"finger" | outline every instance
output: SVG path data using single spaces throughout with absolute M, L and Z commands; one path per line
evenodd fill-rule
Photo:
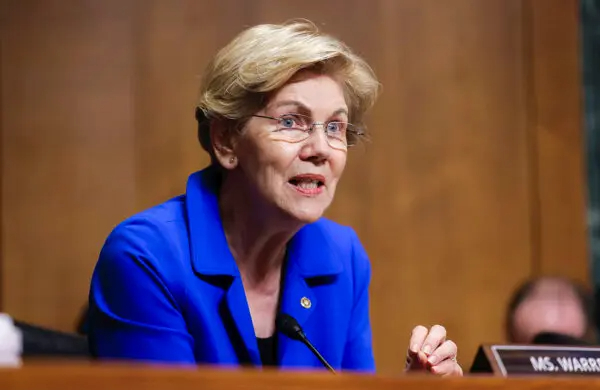
M 447 360 L 443 361 L 439 364 L 430 368 L 430 370 L 433 374 L 443 376 L 462 376 L 462 369 L 455 360 Z
M 427 356 L 424 352 L 420 351 L 418 353 L 413 356 L 407 356 L 407 363 L 406 368 L 409 370 L 414 370 L 414 371 L 427 369 L 430 366 L 427 360 Z
M 425 354 L 430 355 L 440 345 L 445 341 L 446 335 L 446 330 L 443 326 L 439 325 L 434 325 L 429 332 L 426 338 L 423 343 L 422 350 Z
M 447 340 L 441 344 L 438 348 L 434 350 L 432 354 L 429 356 L 428 361 L 431 365 L 435 365 L 440 363 L 448 359 L 455 358 L 457 355 L 457 347 L 455 343 L 451 340 Z
M 424 342 L 426 338 L 429 330 L 425 327 L 420 325 L 413 328 L 409 344 L 409 355 L 414 358 L 417 357 L 418 352 L 421 351 Z

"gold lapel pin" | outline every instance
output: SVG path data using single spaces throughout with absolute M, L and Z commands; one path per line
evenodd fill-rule
M 312 304 L 310 300 L 306 297 L 302 297 L 300 301 L 302 307 L 309 309 L 310 308 Z

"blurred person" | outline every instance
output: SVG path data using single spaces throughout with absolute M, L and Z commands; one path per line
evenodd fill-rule
M 19 331 L 19 354 L 24 358 L 37 358 L 41 357 L 50 358 L 59 357 L 78 358 L 82 358 L 86 359 L 90 357 L 87 338 L 81 332 L 65 332 L 50 328 L 51 327 L 42 326 L 11 317 L 8 313 L 0 313 L 0 315 Z M 10 341 L 0 336 L 0 350 L 4 349 L 6 345 Z
M 22 333 L 14 325 L 12 318 L 5 313 L 0 313 L 0 367 L 18 367 L 22 362 Z
M 21 331 L 22 337 L 22 353 L 24 358 L 43 357 L 88 358 L 90 357 L 87 338 L 83 334 L 60 331 L 46 327 L 14 319 L 14 325 Z
M 370 261 L 354 230 L 322 217 L 333 200 L 350 148 L 366 136 L 364 115 L 375 102 L 380 86 L 369 65 L 338 40 L 322 33 L 310 22 L 298 21 L 278 25 L 259 25 L 245 30 L 218 52 L 205 71 L 196 112 L 199 142 L 211 158 L 210 166 L 189 176 L 186 193 L 125 220 L 112 231 L 102 249 L 91 281 L 88 329 L 91 352 L 100 359 L 125 359 L 174 363 L 322 368 L 322 364 L 304 344 L 278 332 L 277 317 L 284 312 L 297 320 L 306 335 L 335 370 L 375 371 L 369 310 Z M 456 360 L 457 348 L 440 325 L 429 328 L 417 326 L 410 337 L 406 370 L 427 371 L 441 375 L 463 375 Z
M 511 343 L 528 344 L 585 344 L 593 342 L 594 332 L 594 323 L 592 298 L 589 292 L 582 286 L 565 278 L 557 277 L 540 277 L 525 282 L 515 290 L 508 307 L 506 319 L 507 340 Z

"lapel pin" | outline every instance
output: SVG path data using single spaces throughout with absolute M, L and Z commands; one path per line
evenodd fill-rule
M 300 301 L 302 307 L 309 309 L 311 306 L 311 300 L 306 297 L 302 297 Z

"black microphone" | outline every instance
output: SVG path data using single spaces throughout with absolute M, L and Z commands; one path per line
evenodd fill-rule
M 276 327 L 278 331 L 290 338 L 301 342 L 306 345 L 327 369 L 334 374 L 336 373 L 332 366 L 329 364 L 307 338 L 302 328 L 294 317 L 284 313 L 277 314 L 276 323 Z

